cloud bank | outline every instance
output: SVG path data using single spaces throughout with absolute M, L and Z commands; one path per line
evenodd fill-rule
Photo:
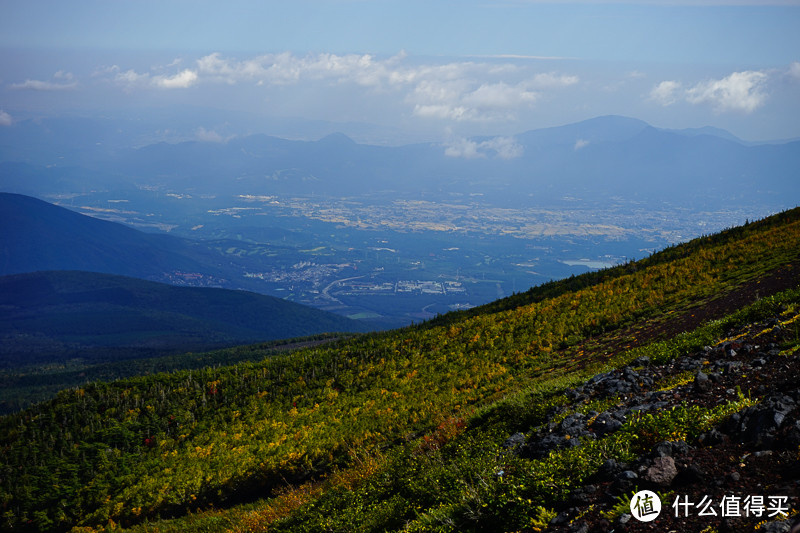
M 78 83 L 74 78 L 73 74 L 65 71 L 58 71 L 53 75 L 53 79 L 49 81 L 31 79 L 27 79 L 23 82 L 9 85 L 11 89 L 18 90 L 49 91 L 55 91 L 72 90 L 78 88 Z
M 516 119 L 519 111 L 533 107 L 544 95 L 579 83 L 579 76 L 554 72 L 536 72 L 530 66 L 524 67 L 511 63 L 461 61 L 441 63 L 413 64 L 404 53 L 381 59 L 369 54 L 354 54 L 342 55 L 322 53 L 299 56 L 288 52 L 262 55 L 242 60 L 226 57 L 216 52 L 197 59 L 192 66 L 170 75 L 156 72 L 177 66 L 179 62 L 145 72 L 129 69 L 125 70 L 116 65 L 102 69 L 95 74 L 128 91 L 150 88 L 165 89 L 183 89 L 202 84 L 241 85 L 265 89 L 287 87 L 307 83 L 333 87 L 354 86 L 378 94 L 396 94 L 396 100 L 405 104 L 413 116 L 424 119 L 479 122 Z
M 750 71 L 736 72 L 720 80 L 712 80 L 700 83 L 688 90 L 686 94 L 687 101 L 693 104 L 710 104 L 717 112 L 734 111 L 741 111 L 750 113 L 762 105 L 766 99 L 766 95 L 763 91 L 767 76 L 764 72 Z
M 153 79 L 153 83 L 157 86 L 168 89 L 187 88 L 193 85 L 197 82 L 198 76 L 197 72 L 189 69 L 186 69 L 175 75 L 171 76 L 158 76 Z
M 682 100 L 695 105 L 710 105 L 714 111 L 720 113 L 733 111 L 738 112 L 751 113 L 766 103 L 767 95 L 766 88 L 769 75 L 762 71 L 743 71 L 733 73 L 721 79 L 704 80 L 684 90 L 682 83 L 675 81 L 663 81 L 653 87 L 649 94 L 649 100 L 666 107 Z
M 19 121 L 24 114 L 19 110 L 40 100 L 47 105 L 94 102 L 112 107 L 154 103 L 165 106 L 180 104 L 229 109 L 250 114 L 390 126 L 376 141 L 387 142 L 417 137 L 447 139 L 477 135 L 508 135 L 533 127 L 558 124 L 604 114 L 622 114 L 643 104 L 643 110 L 664 117 L 660 108 L 670 108 L 669 119 L 698 112 L 719 115 L 717 126 L 747 128 L 766 115 L 784 108 L 788 133 L 773 136 L 793 136 L 787 119 L 796 105 L 787 100 L 800 82 L 800 61 L 791 62 L 781 69 L 770 68 L 721 72 L 705 78 L 693 71 L 682 79 L 677 75 L 659 76 L 655 68 L 631 71 L 629 65 L 618 71 L 600 70 L 577 61 L 557 62 L 511 56 L 482 57 L 476 56 L 447 59 L 409 57 L 404 53 L 393 55 L 313 53 L 302 55 L 289 52 L 233 57 L 216 52 L 193 58 L 163 58 L 161 64 L 120 62 L 103 67 L 89 66 L 83 71 L 66 62 L 59 65 L 62 69 L 51 75 L 26 74 L 1 86 L 9 95 L 3 107 Z M 445 148 L 452 157 L 518 157 L 520 150 L 513 142 L 495 145 L 451 140 Z M 199 139 L 220 142 L 210 131 L 186 131 Z M 24 103 L 17 107 L 11 104 L 14 98 Z M 132 62 L 138 57 L 119 55 Z M 11 119 L 2 116 L 3 125 Z M 585 146 L 577 142 L 576 151 Z

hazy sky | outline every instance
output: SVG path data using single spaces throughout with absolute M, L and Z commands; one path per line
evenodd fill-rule
M 670 0 L 551 2 L 531 0 L 480 1 L 314 0 L 271 1 L 135 0 L 0 0 L 0 126 L 8 127 L 33 116 L 150 112 L 179 105 L 196 106 L 198 137 L 214 141 L 239 133 L 233 111 L 256 117 L 284 117 L 375 124 L 374 132 L 393 132 L 396 139 L 440 140 L 451 136 L 511 134 L 612 113 L 644 119 L 656 126 L 673 128 L 718 126 L 748 140 L 800 137 L 800 0 Z M 393 136 L 376 133 L 376 141 Z

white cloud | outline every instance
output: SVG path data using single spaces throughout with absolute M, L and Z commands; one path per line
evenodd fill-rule
M 539 97 L 538 93 L 528 90 L 522 86 L 513 86 L 509 85 L 504 82 L 489 84 L 483 84 L 473 91 L 462 96 L 462 101 L 466 104 L 475 108 L 492 109 L 501 109 L 510 108 L 535 102 Z
M 198 73 L 214 80 L 230 84 L 254 80 L 263 83 L 282 85 L 294 83 L 304 80 L 324 80 L 350 82 L 365 86 L 377 86 L 386 81 L 403 82 L 407 79 L 404 72 L 395 72 L 390 68 L 398 61 L 398 56 L 381 61 L 368 54 L 339 55 L 327 53 L 298 57 L 288 52 L 277 54 L 268 54 L 242 61 L 224 58 L 218 53 L 214 53 L 197 60 Z M 399 59 L 406 57 L 402 54 Z
M 513 120 L 521 110 L 529 108 L 539 101 L 544 90 L 553 90 L 576 84 L 580 79 L 576 76 L 569 76 L 550 73 L 540 73 L 514 84 L 504 81 L 476 83 L 471 78 L 461 79 L 453 86 L 462 88 L 457 94 L 444 94 L 439 105 L 447 105 L 465 111 L 457 116 L 459 120 L 485 121 L 496 120 Z
M 242 82 L 254 82 L 260 86 L 297 84 L 305 81 L 341 84 L 350 83 L 372 89 L 405 91 L 405 103 L 412 105 L 412 114 L 418 117 L 459 121 L 481 121 L 512 118 L 517 109 L 535 104 L 540 95 L 538 90 L 554 89 L 576 84 L 579 77 L 554 73 L 538 73 L 522 81 L 511 82 L 501 78 L 505 76 L 520 78 L 521 69 L 515 64 L 480 63 L 465 61 L 435 64 L 407 65 L 407 55 L 403 52 L 387 59 L 380 59 L 368 54 L 339 55 L 326 53 L 306 55 L 302 58 L 286 52 L 278 54 L 268 54 L 241 61 L 224 57 L 217 52 L 197 59 L 197 73 L 200 78 L 233 85 Z
M 195 133 L 198 140 L 206 142 L 222 143 L 224 140 L 220 134 L 213 130 L 207 130 L 203 127 L 198 127 Z
M 445 151 L 445 155 L 451 157 L 460 157 L 469 159 L 481 157 L 486 157 L 485 153 L 479 152 L 477 142 L 466 139 L 458 139 L 446 145 Z
M 74 77 L 72 73 L 61 70 L 60 70 L 55 73 L 53 77 L 56 79 L 63 80 L 72 81 Z
M 0 110 L 0 126 L 10 126 L 13 124 L 13 120 L 10 114 L 4 111 L 5 110 Z
M 741 111 L 749 114 L 765 103 L 766 95 L 763 91 L 768 74 L 757 71 L 744 71 L 734 73 L 722 79 L 702 82 L 687 90 L 686 95 L 687 101 L 693 104 L 711 104 L 716 112 L 733 111 Z
M 697 105 L 709 105 L 718 113 L 734 111 L 751 113 L 763 105 L 767 98 L 766 87 L 769 76 L 765 71 L 744 71 L 733 73 L 721 79 L 702 81 L 684 90 L 682 83 L 675 81 L 663 81 L 652 88 L 647 99 L 665 107 L 669 106 L 681 100 Z M 791 75 L 794 64 L 788 69 Z M 800 77 L 800 64 L 797 68 Z
M 458 105 L 436 104 L 416 104 L 413 111 L 414 115 L 419 117 L 426 118 L 443 119 L 460 121 L 465 120 L 475 120 L 476 116 L 475 112 L 463 106 Z
M 516 140 L 512 137 L 497 137 L 481 143 L 479 147 L 494 151 L 497 157 L 503 159 L 511 159 L 521 157 L 524 152 L 524 148 L 516 142 Z
M 117 73 L 114 78 L 114 82 L 124 87 L 129 90 L 139 86 L 150 85 L 151 82 L 150 73 L 137 73 L 133 68 L 126 71 Z
M 115 81 L 119 83 L 130 85 L 148 81 L 150 79 L 150 75 L 147 73 L 140 74 L 133 70 L 134 69 L 130 69 L 124 72 L 120 72 L 115 75 Z
M 574 146 L 574 150 L 577 151 L 585 147 L 590 144 L 590 141 L 583 139 L 577 139 L 576 142 Z
M 539 92 L 530 90 L 528 81 L 512 85 L 502 81 L 494 83 L 482 83 L 476 86 L 474 81 L 467 79 L 450 81 L 430 80 L 421 81 L 408 96 L 407 100 L 414 104 L 414 114 L 421 117 L 447 119 L 462 121 L 472 121 L 511 120 L 520 109 L 529 107 L 536 103 L 541 96 Z
M 788 70 L 788 72 L 789 76 L 797 80 L 800 80 L 800 61 L 794 61 L 796 62 L 792 62 Z
M 324 79 L 331 78 L 343 81 L 352 81 L 360 85 L 369 86 L 379 85 L 386 77 L 387 70 L 383 62 L 376 62 L 371 55 L 356 55 L 338 56 L 334 54 L 320 54 L 316 61 L 311 61 L 308 66 L 309 73 L 316 79 Z
M 664 107 L 672 105 L 677 101 L 681 87 L 681 83 L 676 81 L 663 81 L 654 87 L 649 94 L 649 99 Z
M 90 75 L 94 78 L 102 77 L 106 75 L 114 75 L 120 71 L 120 67 L 115 64 L 110 66 L 103 66 L 96 68 L 93 73 Z
M 533 87 L 541 89 L 547 89 L 560 88 L 573 85 L 579 82 L 579 77 L 571 75 L 563 75 L 552 73 L 540 73 L 531 78 L 530 85 Z
M 163 68 L 168 68 L 175 67 L 179 65 L 183 62 L 183 59 L 179 57 L 175 59 L 170 63 Z
M 71 90 L 77 88 L 78 84 L 71 73 L 60 70 L 53 75 L 54 81 L 47 81 L 27 79 L 25 82 L 10 85 L 11 89 L 20 90 L 53 91 Z
M 150 84 L 151 78 L 150 73 L 139 73 L 132 69 L 122 71 L 118 65 L 115 64 L 110 66 L 100 67 L 92 73 L 92 78 L 98 78 L 105 79 L 116 85 L 121 86 L 127 93 L 137 87 L 143 87 Z
M 158 76 L 153 78 L 153 82 L 156 86 L 169 89 L 176 88 L 187 88 L 194 84 L 198 79 L 198 73 L 190 69 L 186 69 L 173 76 Z
M 199 74 L 213 78 L 231 84 L 235 84 L 238 80 L 237 69 L 233 66 L 228 61 L 221 58 L 219 53 L 213 53 L 197 60 L 197 65 Z
M 524 151 L 523 147 L 517 143 L 513 137 L 496 137 L 479 143 L 470 139 L 462 138 L 452 141 L 445 146 L 445 155 L 451 157 L 459 157 L 468 159 L 481 158 L 485 158 L 491 155 L 501 159 L 511 159 L 519 157 L 523 155 Z
M 147 72 L 140 73 L 131 68 L 123 72 L 118 65 L 105 68 L 97 72 L 96 75 L 109 74 L 113 75 L 112 82 L 123 87 L 127 90 L 132 90 L 138 87 L 145 87 L 149 86 L 167 89 L 172 89 L 187 88 L 198 82 L 199 78 L 198 73 L 190 69 L 186 69 L 173 75 L 158 75 L 154 76 Z
M 465 93 L 469 91 L 469 84 L 463 80 L 443 80 L 433 79 L 431 80 L 421 80 L 407 96 L 406 100 L 414 105 L 414 115 L 426 118 L 431 118 L 455 120 L 475 120 L 476 111 L 465 105 L 461 101 Z
M 213 83 L 235 85 L 247 83 L 265 89 L 303 84 L 303 88 L 349 85 L 361 87 L 371 94 L 394 94 L 394 101 L 408 106 L 413 116 L 430 119 L 477 122 L 515 119 L 521 111 L 536 105 L 543 93 L 578 84 L 578 76 L 552 72 L 537 73 L 531 65 L 508 63 L 463 61 L 415 63 L 403 52 L 389 58 L 382 58 L 367 54 L 343 54 L 320 53 L 298 56 L 290 52 L 266 54 L 244 59 L 228 58 L 216 52 L 197 59 L 192 67 L 169 75 L 170 66 L 155 68 L 148 73 L 140 73 L 133 70 L 124 71 L 115 65 L 106 72 L 114 82 L 130 90 L 138 87 L 183 88 L 198 84 Z

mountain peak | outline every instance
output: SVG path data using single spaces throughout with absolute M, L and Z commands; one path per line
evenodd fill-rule
M 634 137 L 646 128 L 650 127 L 648 123 L 637 119 L 615 115 L 606 115 L 567 125 L 528 131 L 519 136 L 525 143 L 536 144 L 540 143 L 555 144 L 567 144 L 572 145 L 579 140 L 592 143 L 603 142 L 618 142 L 627 140 Z

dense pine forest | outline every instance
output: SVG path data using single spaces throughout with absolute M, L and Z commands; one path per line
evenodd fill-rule
M 565 435 L 575 442 L 543 453 L 512 453 L 508 438 L 519 434 L 528 439 L 558 412 L 564 417 L 602 412 L 621 400 L 621 394 L 572 406 L 576 388 L 594 375 L 645 364 L 665 365 L 698 350 L 722 344 L 733 329 L 773 319 L 783 334 L 770 340 L 776 357 L 797 358 L 800 249 L 800 209 L 796 209 L 667 249 L 642 260 L 547 284 L 473 310 L 444 315 L 422 324 L 398 330 L 360 335 L 284 353 L 263 347 L 263 357 L 229 365 L 182 369 L 61 390 L 54 398 L 0 419 L 0 529 L 18 531 L 90 531 L 129 528 L 139 531 L 542 531 L 551 525 L 573 493 L 610 461 L 630 462 L 663 440 L 693 444 L 714 426 L 759 403 L 765 393 L 742 382 L 727 388 L 736 391 L 712 403 L 681 403 L 628 418 L 613 432 L 588 436 Z M 694 380 L 697 372 L 687 370 L 649 380 L 653 390 L 669 391 Z M 619 517 L 608 504 L 608 523 Z

